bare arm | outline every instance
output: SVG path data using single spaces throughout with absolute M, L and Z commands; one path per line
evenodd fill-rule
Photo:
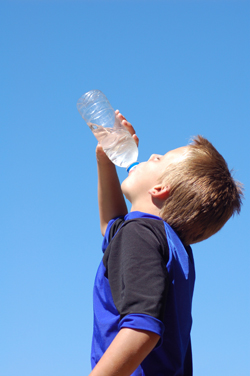
M 120 187 L 120 183 L 117 174 L 115 165 L 110 161 L 104 152 L 101 146 L 99 143 L 96 149 L 97 160 L 98 182 L 98 200 L 101 232 L 104 236 L 106 229 L 107 225 L 110 220 L 115 217 L 127 214 L 127 209 L 125 201 Z
M 113 341 L 100 360 L 92 371 L 89 376 L 127 376 L 131 375 L 156 345 L 160 337 L 160 336 L 153 332 L 141 330 L 136 330 L 128 328 L 122 328 Z
M 104 236 L 108 222 L 114 217 L 121 216 L 127 214 L 127 209 L 125 201 L 120 187 L 120 183 L 117 174 L 115 165 L 111 162 L 104 152 L 100 144 L 98 144 L 96 150 L 97 163 L 98 179 L 98 198 L 101 232 Z M 133 136 L 138 145 L 138 138 L 135 134 L 135 132 L 131 124 L 127 122 L 125 118 L 116 110 L 116 114 L 122 121 L 123 125 L 128 129 Z

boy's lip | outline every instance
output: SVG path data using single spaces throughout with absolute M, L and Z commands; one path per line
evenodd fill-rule
M 128 175 L 130 175 L 137 169 L 135 168 L 130 170 Z
M 128 174 L 129 175 L 138 168 L 138 167 L 140 163 L 138 162 L 136 162 L 132 164 L 128 169 L 129 169 Z

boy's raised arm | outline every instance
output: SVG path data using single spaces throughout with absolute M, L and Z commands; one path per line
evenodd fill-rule
M 117 174 L 115 165 L 110 161 L 104 152 L 101 146 L 98 143 L 96 150 L 97 161 L 98 181 L 98 200 L 101 232 L 104 236 L 108 222 L 113 218 L 127 214 L 127 209 L 126 205 L 120 186 L 119 180 Z
M 103 236 L 104 235 L 109 221 L 117 216 L 121 216 L 127 214 L 127 209 L 123 194 L 121 190 L 120 183 L 117 174 L 115 165 L 111 162 L 104 152 L 100 144 L 98 144 L 96 150 L 97 163 L 98 179 L 98 198 L 100 221 L 101 232 Z M 132 126 L 117 110 L 116 112 L 116 116 L 119 117 L 123 124 L 129 131 L 135 140 L 138 145 L 138 139 Z

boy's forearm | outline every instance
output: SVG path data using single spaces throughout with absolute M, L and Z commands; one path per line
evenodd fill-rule
M 156 334 L 152 332 L 141 330 L 136 330 L 128 328 L 122 328 L 119 332 L 105 353 L 92 371 L 89 376 L 127 376 L 131 375 L 156 345 L 160 337 Z
M 108 222 L 113 218 L 118 216 L 127 214 L 127 209 L 126 205 L 121 189 L 115 166 L 112 162 L 108 160 L 106 156 L 98 160 L 97 158 L 98 180 L 98 198 L 100 221 L 101 231 L 103 235 L 104 235 Z

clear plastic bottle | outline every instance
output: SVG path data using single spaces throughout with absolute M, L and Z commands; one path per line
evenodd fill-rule
M 113 163 L 120 167 L 125 167 L 128 171 L 137 164 L 138 153 L 138 149 L 136 144 L 130 133 L 127 130 L 121 123 L 114 111 L 105 95 L 99 90 L 91 90 L 80 97 L 77 103 L 77 109 L 95 136 L 102 146 L 106 154 Z

